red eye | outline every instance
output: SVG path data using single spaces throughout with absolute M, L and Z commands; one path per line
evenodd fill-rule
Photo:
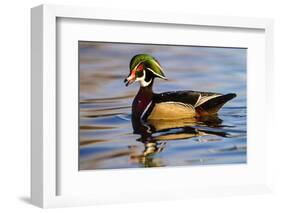
M 143 65 L 141 63 L 137 68 L 136 70 L 138 71 L 142 71 L 143 69 Z

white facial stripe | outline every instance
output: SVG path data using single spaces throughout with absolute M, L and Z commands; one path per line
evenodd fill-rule
M 136 69 L 143 61 L 139 62 L 134 68 L 135 71 Z
M 140 84 L 142 87 L 146 87 L 147 86 L 151 83 L 152 79 L 148 82 L 144 81 L 146 80 L 142 80 L 141 79 Z
M 164 77 L 160 75 L 155 72 L 150 68 L 146 68 L 149 70 L 154 74 L 163 79 L 164 79 Z
M 135 78 L 137 79 L 134 81 L 139 81 L 141 86 L 141 87 L 145 87 L 149 85 L 152 81 L 152 79 L 149 80 L 151 81 L 147 82 L 145 81 L 146 73 L 144 69 L 143 72 L 143 76 L 141 77 Z
M 158 67 L 158 69 L 159 67 L 161 71 L 162 69 L 162 68 L 158 62 L 156 60 L 155 63 Z

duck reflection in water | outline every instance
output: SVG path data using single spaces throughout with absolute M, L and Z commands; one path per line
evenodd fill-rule
M 172 120 L 154 120 L 144 121 L 136 117 L 132 116 L 132 126 L 135 133 L 141 136 L 136 140 L 144 144 L 144 150 L 140 153 L 136 151 L 136 146 L 131 146 L 130 149 L 131 156 L 130 157 L 132 162 L 136 163 L 140 163 L 147 167 L 164 166 L 160 158 L 155 158 L 154 155 L 161 152 L 165 149 L 166 143 L 170 140 L 180 140 L 193 138 L 198 137 L 199 142 L 202 136 L 213 135 L 223 137 L 228 137 L 228 133 L 224 131 L 218 131 L 222 126 L 222 120 L 216 115 L 212 115 L 214 116 L 209 116 L 197 118 L 192 118 Z M 216 129 L 217 131 L 213 130 Z

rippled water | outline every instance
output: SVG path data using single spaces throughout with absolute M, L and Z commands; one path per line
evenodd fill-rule
M 80 157 L 79 162 L 80 170 L 126 168 L 153 167 L 193 165 L 222 164 L 246 163 L 247 144 L 246 131 L 246 49 L 179 46 L 170 46 L 102 43 L 88 42 L 79 42 L 80 98 Z M 129 74 L 129 63 L 134 54 L 149 53 L 158 59 L 163 68 L 168 81 L 157 79 L 154 84 L 154 92 L 161 92 L 177 90 L 192 90 L 227 93 L 232 91 L 238 96 L 225 105 L 219 112 L 218 116 L 197 120 L 193 119 L 170 121 L 159 121 L 151 123 L 134 123 L 134 130 L 131 119 L 131 103 L 139 88 L 138 82 L 126 88 L 122 80 Z

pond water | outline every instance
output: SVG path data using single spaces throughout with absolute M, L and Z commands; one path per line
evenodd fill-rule
M 129 44 L 84 42 L 79 41 L 80 99 L 79 170 L 153 167 L 176 166 L 246 163 L 247 149 L 246 126 L 246 58 L 247 50 L 239 48 L 226 48 L 182 46 L 145 45 Z M 163 68 L 168 81 L 159 79 L 155 80 L 153 89 L 155 93 L 178 90 L 190 90 L 229 93 L 236 93 L 237 97 L 229 102 L 219 111 L 218 115 L 211 118 L 180 120 L 167 122 L 161 121 L 139 125 L 139 131 L 134 131 L 131 119 L 131 104 L 139 88 L 138 81 L 126 88 L 123 80 L 129 75 L 129 62 L 133 56 L 142 53 L 147 53 L 157 58 Z

